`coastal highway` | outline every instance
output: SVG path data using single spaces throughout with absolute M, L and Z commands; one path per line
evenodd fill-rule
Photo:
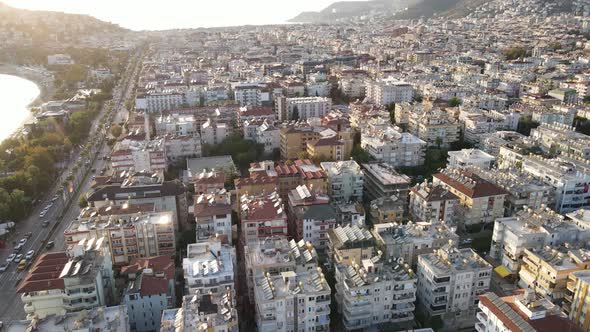
M 99 133 L 97 129 L 103 115 L 107 113 L 110 105 L 113 105 L 113 112 L 107 124 L 121 117 L 119 113 L 126 114 L 125 102 L 133 93 L 135 79 L 139 73 L 141 53 L 137 52 L 130 60 L 129 64 L 124 74 L 113 91 L 114 96 L 110 104 L 105 104 L 99 115 L 94 120 L 89 137 L 91 144 L 90 152 L 87 157 L 80 157 L 80 151 L 76 151 L 70 159 L 70 163 L 56 180 L 53 187 L 35 207 L 28 218 L 18 223 L 15 230 L 11 233 L 6 242 L 6 248 L 0 249 L 0 263 L 6 262 L 6 258 L 13 252 L 13 242 L 18 242 L 27 233 L 33 233 L 20 253 L 24 254 L 30 250 L 35 250 L 36 256 L 47 251 L 65 251 L 65 245 L 63 231 L 67 228 L 71 221 L 77 218 L 80 212 L 78 204 L 79 197 L 87 192 L 92 185 L 93 168 L 98 172 L 109 165 L 102 157 L 110 155 L 110 149 L 106 143 L 107 130 L 103 130 Z M 16 292 L 18 285 L 28 274 L 27 270 L 17 271 L 16 267 L 19 262 L 12 262 L 5 271 L 0 273 L 0 321 L 5 322 L 12 320 L 25 319 L 26 315 L 20 297 Z M 40 217 L 40 213 L 52 200 L 62 183 L 71 174 L 74 178 L 73 182 L 76 189 L 72 193 L 66 192 L 63 196 L 59 195 L 44 217 Z M 73 172 L 74 165 L 79 159 L 83 161 L 85 166 L 79 168 L 78 172 Z M 55 247 L 49 250 L 44 247 L 48 241 L 54 241 Z M 51 222 L 47 228 L 42 225 L 45 219 Z

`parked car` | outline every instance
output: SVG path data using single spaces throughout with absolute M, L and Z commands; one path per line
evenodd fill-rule
M 55 245 L 54 241 L 51 241 L 47 242 L 47 243 L 45 247 L 47 249 L 52 249 Z
M 22 246 L 22 245 L 26 244 L 27 240 L 26 238 L 22 238 L 19 242 L 20 245 Z
M 16 254 L 12 253 L 14 254 L 10 254 L 7 258 L 6 260 L 7 264 L 9 264 L 14 261 L 14 260 L 16 256 Z
M 9 263 L 4 263 L 0 264 L 0 272 L 2 272 L 6 271 L 9 265 L 7 264 Z
M 30 260 L 32 259 L 35 253 L 35 251 L 34 250 L 30 250 L 26 253 L 25 258 L 25 259 Z
M 29 232 L 25 233 L 25 238 L 29 239 L 32 235 L 32 232 Z
M 15 257 L 15 261 L 17 262 L 20 262 L 23 258 L 23 254 L 19 254 Z
M 48 220 L 44 220 L 42 223 L 42 227 L 48 227 L 50 223 L 50 221 Z
M 45 216 L 47 211 L 45 210 L 44 210 L 40 212 L 39 216 L 40 218 L 44 218 L 44 216 Z
M 19 244 L 17 244 L 13 249 L 13 253 L 18 254 L 22 249 L 23 245 Z

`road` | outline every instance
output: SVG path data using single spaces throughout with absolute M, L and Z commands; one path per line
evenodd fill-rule
M 130 60 L 126 71 L 114 89 L 114 95 L 111 103 L 105 103 L 99 114 L 94 121 L 88 138 L 91 145 L 88 155 L 84 158 L 80 154 L 80 149 L 73 153 L 69 164 L 56 180 L 53 187 L 37 205 L 28 218 L 18 223 L 14 231 L 7 240 L 7 247 L 0 250 L 0 263 L 5 262 L 7 257 L 13 252 L 13 243 L 19 241 L 26 233 L 31 232 L 32 236 L 27 242 L 21 252 L 23 254 L 30 250 L 35 250 L 36 254 L 46 251 L 45 244 L 49 241 L 55 241 L 55 246 L 51 251 L 65 251 L 65 244 L 63 232 L 74 219 L 78 217 L 80 210 L 78 203 L 79 197 L 89 191 L 92 181 L 92 168 L 98 172 L 108 165 L 102 157 L 111 153 L 106 141 L 107 131 L 97 132 L 102 117 L 108 113 L 109 105 L 113 105 L 113 111 L 106 123 L 110 123 L 115 119 L 122 118 L 119 113 L 126 114 L 125 102 L 133 93 L 135 78 L 139 74 L 141 53 L 137 52 Z M 0 274 L 0 321 L 4 322 L 16 319 L 22 319 L 26 317 L 20 297 L 16 292 L 17 286 L 27 275 L 28 271 L 16 271 L 17 262 L 12 262 L 6 271 Z M 73 188 L 78 189 L 71 192 L 66 188 L 42 219 L 39 214 L 59 191 L 61 185 L 68 176 L 72 176 Z M 79 159 L 83 166 L 74 171 L 74 166 Z M 51 221 L 49 227 L 42 227 L 43 220 Z

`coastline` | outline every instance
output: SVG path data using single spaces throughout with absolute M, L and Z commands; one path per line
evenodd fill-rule
M 28 80 L 36 84 L 40 91 L 39 95 L 27 106 L 30 109 L 43 103 L 49 101 L 54 89 L 52 76 L 46 76 L 45 73 L 41 72 L 40 68 L 28 67 L 4 63 L 0 63 L 0 74 L 15 76 Z
M 24 125 L 35 117 L 31 109 L 49 100 L 53 94 L 54 89 L 53 82 L 53 77 L 46 74 L 49 72 L 41 71 L 43 68 L 32 68 L 10 64 L 0 63 L 0 74 L 18 77 L 22 78 L 34 83 L 39 88 L 39 93 L 35 99 L 33 100 L 26 106 L 29 112 L 27 118 L 6 137 L 0 139 L 1 142 L 8 138 L 13 138 L 17 137 L 23 133 Z

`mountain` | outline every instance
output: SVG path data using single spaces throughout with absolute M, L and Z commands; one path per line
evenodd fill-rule
M 436 14 L 437 15 L 457 17 L 461 17 L 467 15 L 476 8 L 491 0 L 424 0 L 412 6 L 408 7 L 408 9 L 395 15 L 395 19 L 411 19 L 423 17 L 430 17 Z
M 326 8 L 318 12 L 304 12 L 289 20 L 290 22 L 309 23 L 325 23 L 333 22 L 339 19 L 344 19 L 373 14 L 391 14 L 409 5 L 419 2 L 420 0 L 374 0 L 370 1 L 339 1 L 332 4 Z

